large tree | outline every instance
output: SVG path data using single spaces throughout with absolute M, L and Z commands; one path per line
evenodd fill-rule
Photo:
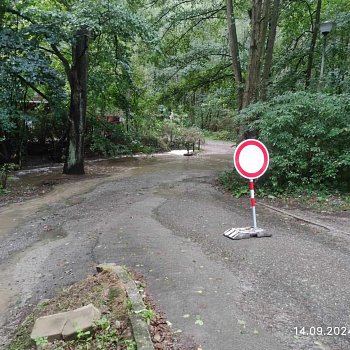
M 234 77 L 231 81 L 236 99 L 236 108 L 240 110 L 254 101 L 266 98 L 268 87 L 270 81 L 274 47 L 280 10 L 280 0 L 266 0 L 238 1 L 226 0 L 225 2 L 219 1 L 193 1 L 190 6 L 187 2 L 174 1 L 161 8 L 160 21 L 164 23 L 162 28 L 164 53 L 173 58 L 176 54 L 177 59 L 168 60 L 168 67 L 172 64 L 173 76 L 177 79 L 188 76 L 188 72 L 202 69 L 203 75 L 208 77 L 202 80 L 210 84 L 219 81 L 224 81 L 229 77 Z M 210 76 L 212 71 L 207 67 L 215 62 L 220 69 L 214 79 Z M 205 54 L 194 51 L 200 40 L 202 47 L 206 46 Z M 192 84 L 195 80 L 191 77 L 188 85 L 193 89 Z M 226 40 L 222 41 L 224 30 L 226 24 Z M 231 65 L 233 72 L 229 75 L 227 68 Z M 249 29 L 250 34 L 248 40 L 245 34 Z M 183 58 L 187 56 L 192 57 L 191 61 Z M 172 71 L 168 68 L 166 72 Z
M 278 18 L 280 2 L 279 0 L 272 1 L 270 0 L 252 0 L 250 13 L 251 27 L 249 57 L 243 102 L 243 107 L 247 107 L 250 103 L 266 97 L 266 89 L 267 81 L 269 77 L 272 63 L 272 56 L 276 34 L 276 30 Z
M 17 22 L 21 36 L 21 40 L 26 43 L 20 48 L 20 54 L 17 48 L 11 53 L 15 55 L 27 55 L 28 49 L 32 52 L 46 60 L 47 65 L 57 68 L 56 62 L 61 62 L 70 96 L 67 126 L 68 144 L 64 167 L 64 174 L 84 174 L 84 141 L 86 118 L 88 79 L 88 62 L 89 42 L 93 42 L 104 34 L 110 35 L 111 40 L 116 39 L 124 44 L 134 42 L 140 37 L 146 37 L 150 34 L 143 19 L 135 13 L 134 1 L 130 6 L 127 1 L 108 1 L 102 0 L 96 1 L 62 0 L 48 1 L 34 1 L 30 3 L 10 3 L 1 9 L 7 16 L 7 20 L 11 23 Z M 47 96 L 40 88 L 44 80 L 31 81 L 29 74 L 23 74 L 28 67 L 25 63 L 18 65 L 17 70 L 13 72 L 20 79 L 22 84 L 28 86 L 48 100 Z M 131 49 L 130 45 L 123 45 L 127 49 Z
M 310 14 L 310 24 L 312 35 L 310 46 L 307 63 L 305 82 L 307 88 L 310 84 L 311 79 L 312 75 L 313 64 L 315 53 L 316 43 L 319 32 L 320 19 L 321 15 L 321 8 L 322 2 L 321 0 L 317 0 L 317 4 L 314 17 L 313 14 L 312 9 L 310 5 L 306 2 L 305 2 L 308 9 L 308 13 Z
M 238 42 L 236 24 L 234 11 L 233 4 L 233 0 L 226 0 L 226 8 L 228 28 L 229 45 L 232 63 L 232 66 L 234 74 L 236 86 L 237 94 L 237 104 L 238 110 L 242 109 L 243 105 L 243 86 L 242 69 L 239 54 L 240 51 Z

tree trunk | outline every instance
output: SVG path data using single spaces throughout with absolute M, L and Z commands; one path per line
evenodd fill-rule
M 280 0 L 274 0 L 273 7 L 271 11 L 268 36 L 267 41 L 265 57 L 264 64 L 263 73 L 261 83 L 260 99 L 265 100 L 267 96 L 267 88 L 269 81 L 270 74 L 272 65 L 273 52 L 276 35 L 277 25 L 279 16 L 280 4 Z
M 0 158 L 4 161 L 2 162 L 6 163 L 10 162 L 10 159 L 6 142 L 6 139 L 2 140 L 4 141 L 0 141 L 2 151 L 0 151 Z
M 252 26 L 250 43 L 249 60 L 246 85 L 244 93 L 243 104 L 243 108 L 247 107 L 250 103 L 259 99 L 259 91 L 262 65 L 262 61 L 266 40 L 266 36 L 268 20 L 268 16 L 270 8 L 270 0 L 252 0 L 252 11 L 251 20 Z
M 212 113 L 213 112 L 209 111 L 206 117 L 205 126 L 206 130 L 210 130 L 211 123 L 212 117 Z
M 233 72 L 235 77 L 237 97 L 237 102 L 238 110 L 242 110 L 243 100 L 243 82 L 241 69 L 241 65 L 239 57 L 239 51 L 237 35 L 235 20 L 233 9 L 233 0 L 226 0 L 228 30 L 229 44 L 230 53 L 231 55 Z
M 72 63 L 69 80 L 70 83 L 71 93 L 69 119 L 69 128 L 68 139 L 69 143 L 64 166 L 63 173 L 68 174 L 84 174 L 84 139 L 86 119 L 87 95 L 88 52 L 88 34 L 86 28 L 81 28 L 77 33 L 76 41 L 72 50 Z
M 305 87 L 309 87 L 311 79 L 312 74 L 312 70 L 314 55 L 317 37 L 319 29 L 320 21 L 320 16 L 321 10 L 322 0 L 318 0 L 317 2 L 317 6 L 316 11 L 315 20 L 313 24 L 313 29 L 312 36 L 309 53 L 305 79 Z

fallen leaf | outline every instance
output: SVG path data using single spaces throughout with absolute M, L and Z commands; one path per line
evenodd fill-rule
M 204 323 L 201 319 L 200 315 L 196 315 L 196 319 L 195 324 L 198 325 L 203 326 Z
M 318 346 L 320 350 L 325 350 L 326 349 L 322 343 L 318 341 L 315 341 L 314 344 Z
M 246 324 L 247 323 L 243 320 L 238 320 L 238 324 L 241 325 L 245 326 Z
M 195 321 L 195 324 L 198 325 L 203 326 L 204 322 L 201 320 L 199 319 Z
M 161 335 L 158 333 L 156 333 L 153 338 L 154 338 L 154 339 L 156 342 L 160 342 L 161 339 Z

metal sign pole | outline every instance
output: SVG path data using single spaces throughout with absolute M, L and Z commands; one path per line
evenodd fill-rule
M 251 205 L 252 209 L 254 230 L 257 230 L 256 211 L 255 204 L 254 187 L 254 181 L 252 178 L 250 181 L 250 189 Z
M 239 174 L 243 177 L 249 179 L 250 183 L 250 195 L 253 219 L 253 228 L 252 226 L 240 228 L 232 228 L 225 231 L 223 235 L 233 240 L 247 239 L 253 237 L 261 238 L 262 237 L 270 237 L 273 235 L 269 232 L 267 232 L 263 229 L 257 227 L 254 186 L 254 179 L 257 179 L 265 173 L 269 164 L 269 156 L 268 151 L 264 144 L 257 140 L 253 139 L 249 139 L 241 142 L 235 150 L 233 158 L 234 166 Z

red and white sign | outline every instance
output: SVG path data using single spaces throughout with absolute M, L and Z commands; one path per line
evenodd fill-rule
M 238 173 L 242 176 L 250 180 L 255 179 L 263 175 L 266 171 L 268 167 L 269 163 L 269 154 L 267 149 L 263 143 L 257 140 L 253 139 L 247 139 L 240 143 L 237 147 L 234 154 L 234 165 Z

